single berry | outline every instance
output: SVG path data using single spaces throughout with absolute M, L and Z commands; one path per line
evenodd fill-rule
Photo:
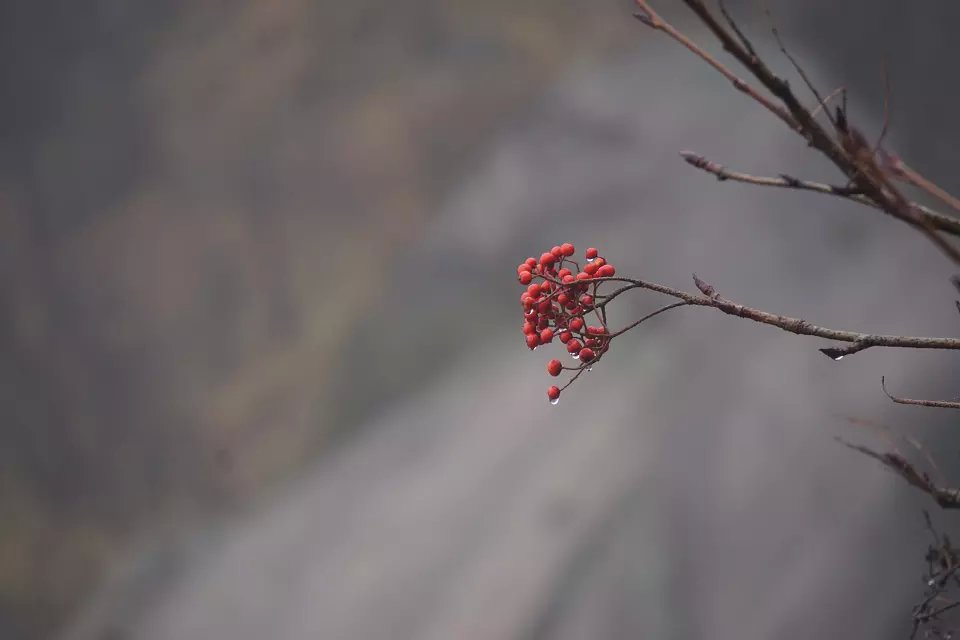
M 571 330 L 579 332 L 584 326 L 584 322 L 582 318 L 577 317 L 569 321 L 568 325 Z
M 591 362 L 595 357 L 595 353 L 590 347 L 586 347 L 581 349 L 579 353 L 580 360 L 583 362 Z
M 540 336 L 536 333 L 526 334 L 526 344 L 531 350 L 536 348 L 540 343 Z
M 567 351 L 572 354 L 580 353 L 578 352 L 584 347 L 577 339 L 572 339 L 567 342 Z M 529 345 L 529 338 L 528 343 Z
M 561 246 L 561 250 L 563 255 L 568 257 L 573 255 L 575 252 L 575 248 L 573 244 L 569 243 L 563 243 Z
M 585 254 L 586 258 L 591 260 L 597 258 L 598 254 L 598 250 L 595 248 L 591 247 L 586 250 Z
M 579 302 L 586 308 L 592 307 L 594 300 L 592 296 L 588 294 L 584 294 L 584 295 L 580 297 Z
M 577 274 L 576 279 L 579 280 L 583 281 L 588 280 L 591 278 L 590 274 L 589 274 L 585 272 L 581 272 Z
M 571 331 L 561 331 L 559 338 L 562 343 L 568 343 L 572 339 L 572 335 Z
M 562 250 L 560 246 L 554 246 L 551 250 L 550 252 L 553 256 L 557 258 L 561 258 L 563 255 Z
M 531 272 L 528 269 L 519 273 L 519 282 L 524 285 L 527 285 L 531 283 L 533 277 Z
M 528 335 L 536 332 L 536 326 L 533 322 L 526 321 L 523 326 L 523 334 Z
M 612 265 L 607 264 L 600 267 L 597 272 L 597 275 L 601 277 L 612 277 L 615 275 L 616 271 Z
M 564 267 L 558 271 L 557 276 L 562 281 L 567 276 L 571 276 L 572 274 L 573 273 L 569 269 Z
M 547 367 L 547 371 L 551 376 L 556 377 L 560 375 L 562 371 L 562 364 L 560 360 L 556 359 L 553 359 L 548 362 Z
M 547 267 L 551 265 L 556 261 L 556 257 L 551 253 L 543 253 L 540 258 L 540 263 L 541 267 Z
M 600 267 L 594 262 L 584 265 L 583 270 L 587 275 L 593 276 L 597 271 Z
M 532 257 L 528 257 L 525 261 L 525 265 L 526 263 L 531 269 L 537 266 L 537 261 L 536 259 Z
M 547 395 L 551 403 L 555 403 L 559 400 L 560 392 L 560 388 L 554 385 L 549 387 L 547 391 Z
M 540 333 L 540 343 L 545 344 L 552 342 L 554 334 L 552 329 L 548 328 L 544 328 Z

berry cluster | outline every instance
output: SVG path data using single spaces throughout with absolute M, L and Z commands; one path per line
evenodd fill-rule
M 576 371 L 578 376 L 584 369 L 588 369 L 608 350 L 611 337 L 607 327 L 601 296 L 597 290 L 602 281 L 615 275 L 616 269 L 599 255 L 597 248 L 590 248 L 585 251 L 586 262 L 582 269 L 572 258 L 576 250 L 571 243 L 564 243 L 542 254 L 539 259 L 529 258 L 517 267 L 518 281 L 527 287 L 519 299 L 524 310 L 523 331 L 528 348 L 533 350 L 541 345 L 550 344 L 556 336 L 572 357 L 581 363 L 575 367 L 565 367 L 559 359 L 549 360 L 546 371 L 556 378 L 565 370 Z M 558 401 L 562 389 L 554 385 L 547 389 L 548 399 L 554 404 Z M 592 312 L 600 325 L 588 325 L 586 317 Z

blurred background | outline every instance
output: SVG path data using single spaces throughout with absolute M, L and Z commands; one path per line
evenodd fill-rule
M 836 180 L 829 166 L 681 48 L 633 20 L 627 0 L 188 1 L 10 0 L 0 3 L 0 297 L 0 639 L 314 639 L 903 638 L 921 589 L 924 499 L 872 462 L 832 441 L 836 435 L 884 448 L 889 442 L 846 418 L 868 419 L 925 440 L 946 472 L 958 466 L 949 415 L 891 405 L 880 391 L 880 374 L 903 396 L 953 397 L 958 371 L 955 359 L 937 353 L 865 352 L 836 364 L 815 350 L 824 344 L 702 310 L 683 309 L 634 331 L 551 407 L 546 401 L 545 349 L 532 354 L 523 346 L 515 264 L 562 241 L 599 248 L 622 272 L 690 290 L 693 270 L 733 300 L 830 326 L 876 332 L 957 335 L 950 266 L 918 235 L 873 211 L 810 194 L 765 191 L 716 181 L 678 160 L 684 148 L 746 172 Z M 923 0 L 910 4 L 770 0 L 779 26 L 824 93 L 846 84 L 855 118 L 872 139 L 881 128 L 884 60 L 893 85 L 890 147 L 943 186 L 955 189 L 957 5 Z M 747 0 L 731 5 L 776 67 L 785 71 L 759 3 Z M 657 306 L 656 296 L 638 293 L 612 312 L 617 325 Z M 663 1 L 662 12 L 715 49 L 678 3 Z

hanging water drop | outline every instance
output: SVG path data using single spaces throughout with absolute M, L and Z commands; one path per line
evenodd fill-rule
M 553 405 L 557 405 L 559 402 L 559 397 L 549 400 L 550 404 Z
M 579 360 L 580 358 L 579 353 L 577 352 L 570 354 L 573 359 L 575 360 Z

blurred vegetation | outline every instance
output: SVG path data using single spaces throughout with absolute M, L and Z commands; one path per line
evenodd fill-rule
M 334 433 L 348 428 L 431 375 L 428 354 L 455 348 L 458 338 L 443 322 L 419 324 L 393 292 L 396 263 L 412 253 L 434 210 L 488 142 L 574 62 L 629 46 L 635 34 L 628 19 L 587 2 L 424 0 L 402 3 L 275 0 L 129 3 L 7 2 L 0 11 L 0 30 L 15 56 L 1 56 L 4 81 L 20 98 L 2 105 L 6 142 L 0 154 L 0 286 L 6 311 L 0 323 L 3 427 L 0 439 L 0 628 L 19 628 L 23 636 L 43 636 L 60 623 L 137 541 L 244 502 L 310 461 Z

